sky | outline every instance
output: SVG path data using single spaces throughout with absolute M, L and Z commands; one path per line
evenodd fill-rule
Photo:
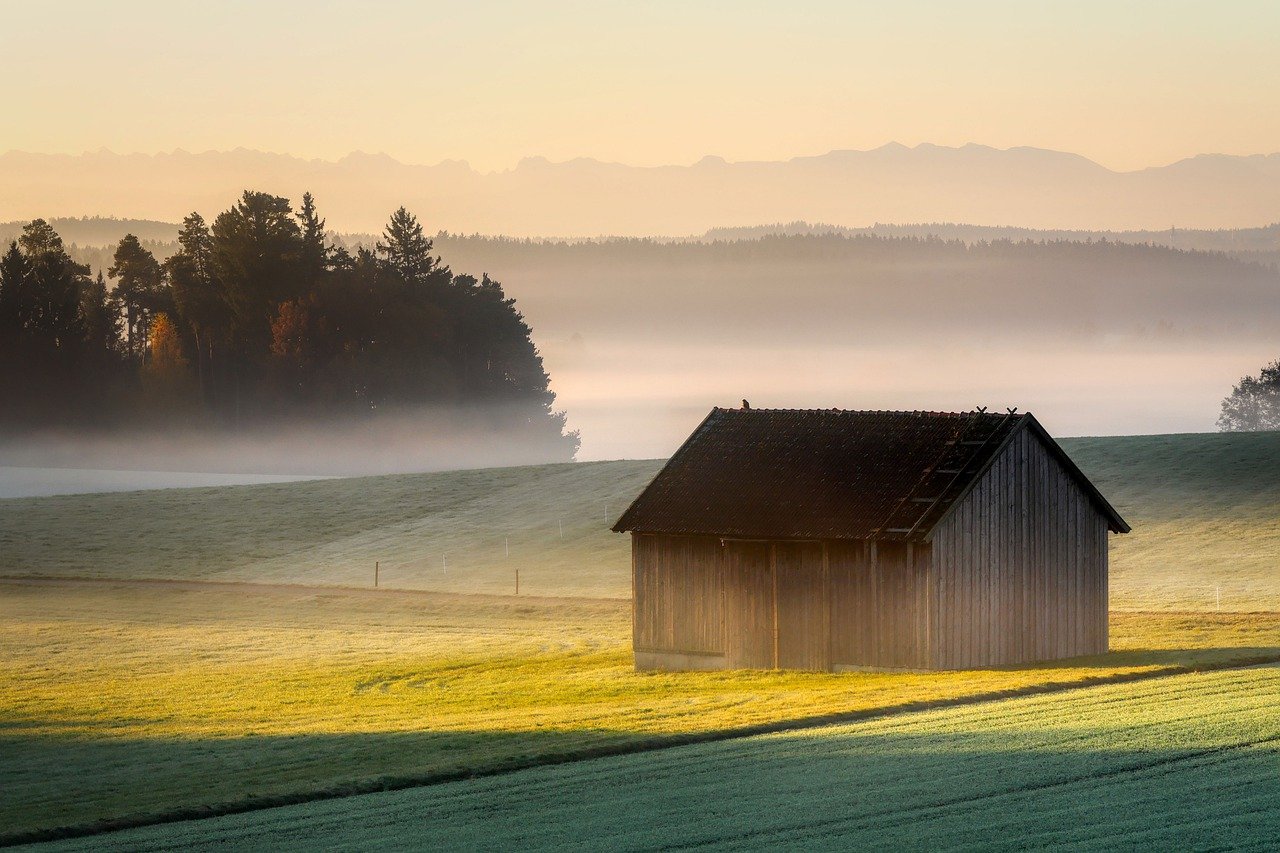
M 355 150 L 383 152 L 410 164 L 463 159 L 482 171 L 508 169 L 528 155 L 563 160 L 583 156 L 638 165 L 694 162 L 705 155 L 766 160 L 895 142 L 1039 147 L 1076 152 L 1118 171 L 1161 165 L 1199 153 L 1251 154 L 1280 151 L 1280 48 L 1280 3 L 1268 2 L 737 2 L 237 2 L 68 2 L 49 4 L 0 0 L 0 72 L 7 83 L 0 118 L 0 149 L 72 154 L 104 148 L 120 153 L 249 148 L 331 160 Z

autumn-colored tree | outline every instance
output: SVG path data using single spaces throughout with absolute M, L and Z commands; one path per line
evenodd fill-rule
M 312 337 L 311 320 L 308 300 L 299 299 L 286 302 L 280 305 L 271 326 L 272 334 L 271 351 L 274 356 L 300 366 L 307 356 Z
M 189 376 L 189 363 L 183 352 L 177 328 L 167 313 L 161 312 L 152 317 L 149 342 L 149 356 L 145 369 L 147 375 L 155 382 L 165 387 L 176 389 L 185 384 Z

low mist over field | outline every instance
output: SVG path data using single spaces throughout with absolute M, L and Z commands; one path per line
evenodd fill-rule
M 977 404 L 1033 410 L 1062 435 L 1212 430 L 1220 402 L 1237 379 L 1270 358 L 1280 329 L 1280 278 L 1273 269 L 1220 255 L 1110 242 L 965 243 L 932 239 L 825 236 L 782 236 L 713 243 L 660 244 L 643 241 L 558 245 L 450 237 L 438 242 L 445 261 L 484 270 L 511 285 L 543 351 L 559 400 L 583 435 L 583 457 L 666 456 L 712 404 L 737 405 L 745 396 L 754 406 L 964 410 Z
M 979 404 L 1033 410 L 1059 434 L 1190 432 L 1213 429 L 1220 402 L 1237 379 L 1272 358 L 1280 330 L 1280 275 L 1270 261 L 1280 248 L 1274 228 L 1221 232 L 1058 233 L 952 225 L 888 226 L 852 233 L 798 225 L 713 232 L 704 238 L 676 241 L 628 238 L 567 242 L 437 233 L 433 249 L 452 270 L 487 274 L 502 284 L 530 326 L 570 429 L 581 430 L 580 459 L 667 456 L 712 405 L 738 405 L 743 397 L 758 406 L 963 410 Z M 544 461 L 537 450 L 427 407 L 373 428 L 335 425 L 214 437 L 171 430 L 139 443 L 136 435 L 62 443 L 44 436 L 22 447 L 20 464 L 110 465 L 263 472 L 370 473 Z M 163 222 L 54 220 L 71 241 L 70 254 L 97 269 L 110 265 L 115 245 L 92 242 L 137 231 L 162 261 L 179 249 Z M 377 236 L 336 233 L 330 239 L 353 250 L 377 243 Z
M 560 449 L 530 439 L 526 433 L 502 426 L 508 414 L 475 409 L 468 411 L 423 407 L 375 418 L 264 424 L 232 431 L 209 428 L 48 429 L 0 438 L 0 465 L 30 468 L 98 468 L 124 471 L 213 472 L 251 476 L 235 482 L 254 482 L 252 475 L 342 476 L 535 464 L 564 454 Z M 189 485 L 204 485 L 198 479 Z

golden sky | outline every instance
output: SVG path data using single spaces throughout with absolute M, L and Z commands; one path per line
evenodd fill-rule
M 68 154 L 106 147 L 118 153 L 251 148 L 333 160 L 353 150 L 383 151 L 404 162 L 467 161 L 480 170 L 506 169 L 531 154 L 558 160 L 582 156 L 641 165 L 690 163 L 709 153 L 731 159 L 774 159 L 896 142 L 1040 147 L 1077 152 L 1114 169 L 1130 170 L 1206 152 L 1239 154 L 1280 152 L 1280 2 L 1215 2 L 684 2 L 428 3 L 406 2 L 71 2 L 52 4 L 0 0 L 0 69 L 7 84 L 0 114 L 0 148 Z

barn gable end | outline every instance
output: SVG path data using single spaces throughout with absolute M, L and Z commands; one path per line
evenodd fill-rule
M 929 608 L 930 665 L 941 668 L 993 665 L 1103 653 L 1107 650 L 1107 530 L 1128 531 L 1128 527 L 1101 498 L 1057 447 L 1042 429 L 1023 428 L 1012 434 L 984 471 L 932 529 Z

